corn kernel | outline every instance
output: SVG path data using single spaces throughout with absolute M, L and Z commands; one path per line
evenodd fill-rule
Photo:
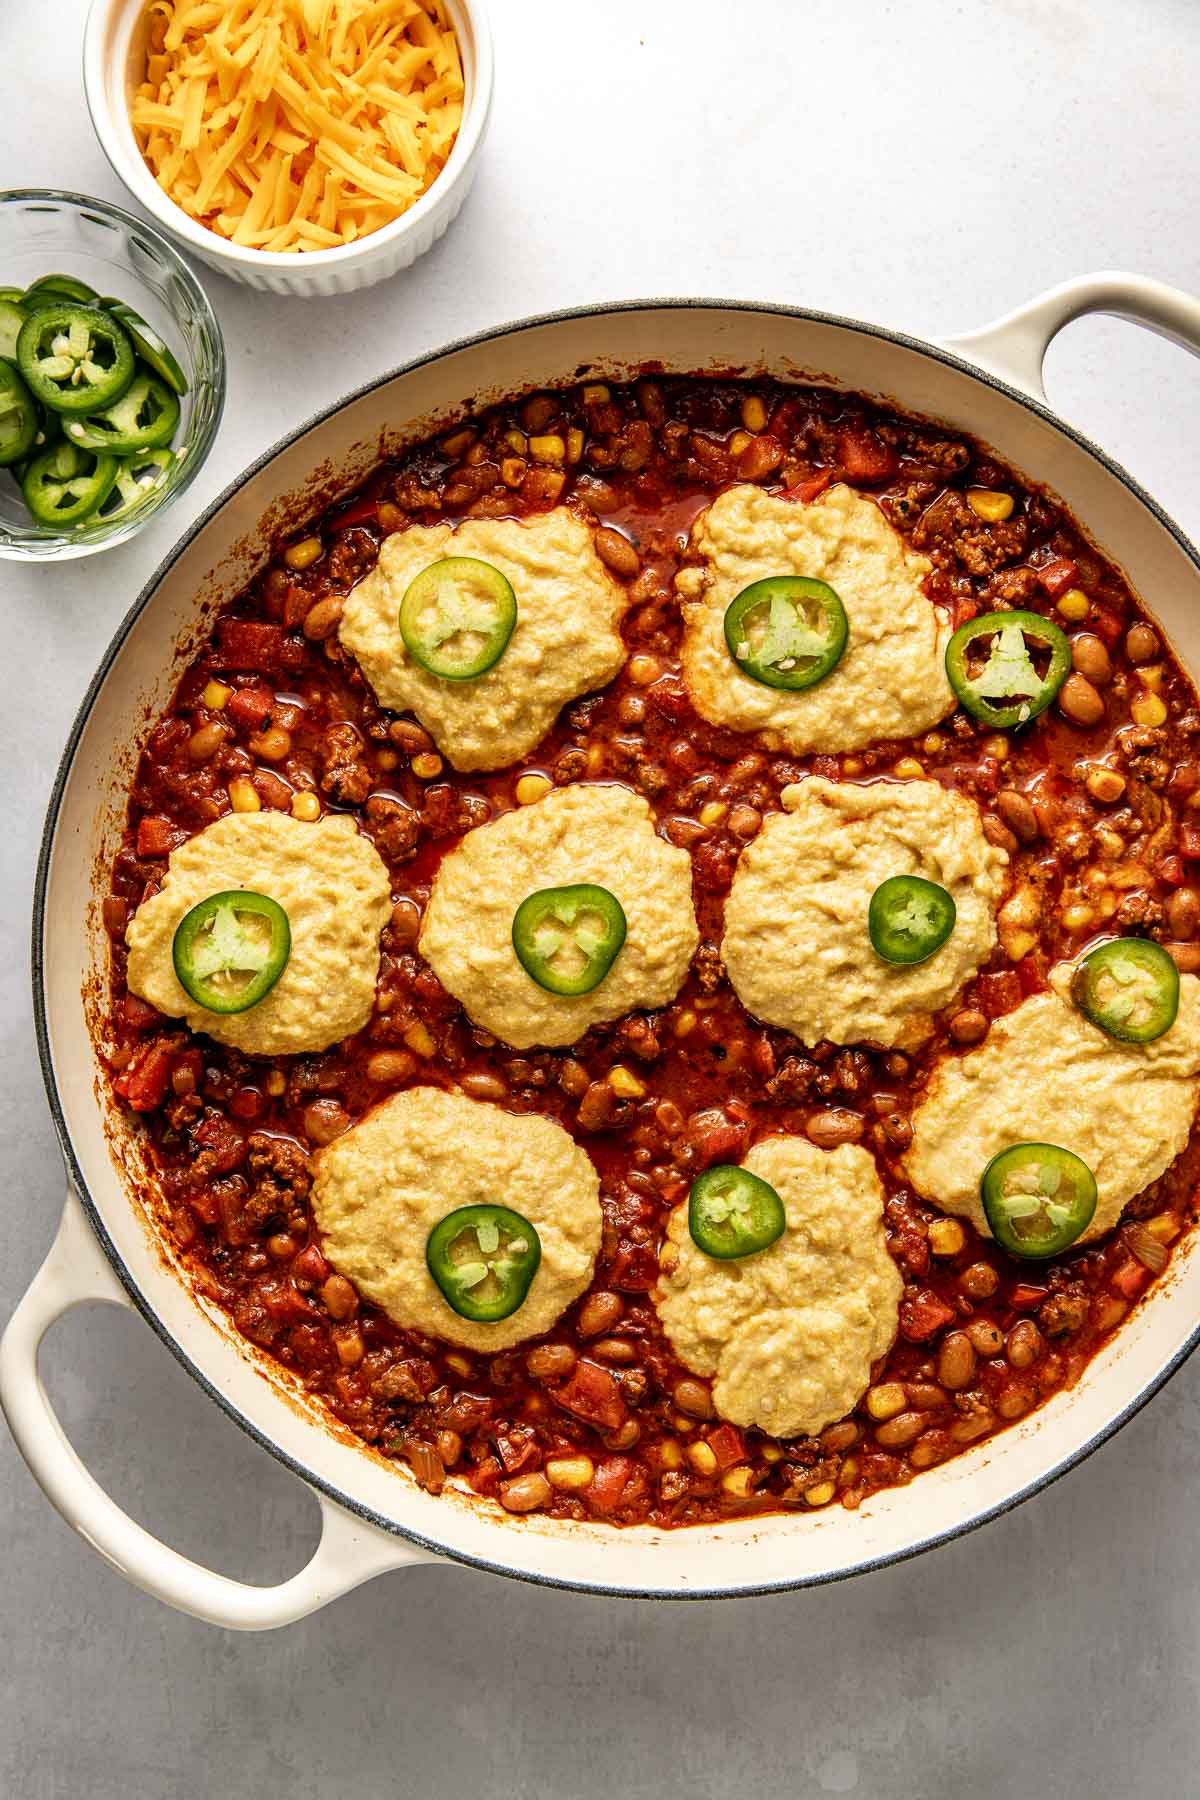
M 435 779 L 442 771 L 442 760 L 440 756 L 434 753 L 419 753 L 411 758 L 410 766 L 414 775 L 423 780 Z
M 740 1465 L 728 1471 L 723 1477 L 721 1484 L 723 1491 L 733 1497 L 742 1499 L 749 1498 L 755 1490 L 754 1472 L 749 1465 Z
M 1014 504 L 1012 496 L 1005 493 L 979 488 L 968 489 L 966 497 L 968 504 L 980 519 L 986 522 L 1000 522 L 1009 518 L 1012 513 Z
M 728 811 L 727 803 L 715 801 L 710 801 L 702 806 L 698 816 L 700 824 L 710 828 L 720 823 L 725 817 Z
M 1168 1245 L 1174 1242 L 1180 1234 L 1181 1224 L 1174 1214 L 1168 1212 L 1156 1215 L 1145 1222 L 1145 1228 L 1159 1241 Z
M 916 779 L 921 777 L 924 773 L 923 765 L 916 759 L 911 757 L 904 757 L 899 760 L 894 767 L 893 773 L 897 778 L 906 779 Z
M 907 1404 L 907 1398 L 905 1390 L 901 1384 L 894 1382 L 875 1386 L 869 1389 L 866 1398 L 866 1406 L 871 1417 L 880 1422 L 885 1421 L 904 1411 Z
M 261 810 L 261 799 L 251 781 L 245 778 L 236 778 L 230 782 L 228 790 L 231 807 L 236 813 L 249 813 Z
M 543 773 L 531 772 L 520 776 L 515 787 L 515 795 L 519 805 L 529 805 L 541 799 L 553 786 L 551 779 Z
M 251 735 L 248 748 L 257 756 L 269 762 L 283 761 L 290 753 L 292 746 L 291 733 L 279 727 L 269 727 L 265 730 Z
M 1131 703 L 1130 714 L 1136 724 L 1147 727 L 1156 727 L 1162 725 L 1167 717 L 1167 709 L 1163 701 L 1157 694 L 1150 692 L 1143 692 Z
M 1063 909 L 1061 916 L 1062 924 L 1070 932 L 1080 932 L 1089 928 L 1095 921 L 1094 909 L 1084 904 L 1075 904 Z
M 1096 909 L 1101 920 L 1106 921 L 1116 913 L 1119 903 L 1115 894 L 1110 891 L 1106 891 L 1097 902 Z
M 922 741 L 922 749 L 925 754 L 931 756 L 936 755 L 942 748 L 945 740 L 940 733 L 935 731 L 927 734 Z
M 717 1472 L 717 1457 L 707 1442 L 700 1440 L 689 1444 L 686 1449 L 686 1457 L 697 1473 L 705 1477 L 710 1477 Z
M 404 1042 L 411 1051 L 424 1058 L 432 1057 L 436 1050 L 436 1043 L 427 1026 L 421 1021 L 417 1021 L 407 1029 L 403 1035 Z
M 1071 588 L 1058 598 L 1056 606 L 1062 616 L 1070 621 L 1079 622 L 1088 616 L 1091 604 L 1088 595 L 1079 588 Z
M 286 1079 L 280 1070 L 272 1070 L 267 1076 L 264 1084 L 267 1094 L 273 1098 L 280 1098 L 286 1091 Z
M 506 432 L 504 439 L 505 444 L 515 455 L 523 457 L 527 453 L 528 441 L 524 433 L 514 428 Z
M 1104 803 L 1113 803 L 1121 797 L 1125 790 L 1126 783 L 1124 777 L 1116 771 L 1108 768 L 1095 768 L 1086 775 L 1086 787 L 1093 798 Z
M 593 741 L 587 748 L 587 770 L 589 774 L 597 773 L 605 759 L 605 748 L 602 743 Z
M 566 459 L 569 464 L 574 464 L 579 462 L 583 454 L 585 440 L 583 431 L 578 428 L 570 428 L 567 433 L 566 442 Z
M 740 412 L 743 425 L 748 432 L 755 434 L 763 432 L 767 423 L 767 412 L 765 404 L 760 397 L 752 395 L 742 400 Z
M 310 537 L 290 546 L 284 553 L 283 559 L 287 567 L 294 572 L 299 572 L 307 569 L 320 559 L 323 553 L 323 544 L 318 537 Z
M 848 1457 L 843 1460 L 839 1473 L 839 1483 L 843 1486 L 849 1486 L 855 1481 L 860 1471 L 860 1463 L 858 1457 Z
M 529 443 L 529 453 L 536 462 L 547 464 L 562 463 L 566 457 L 566 445 L 561 435 L 557 434 L 530 436 Z
M 843 758 L 841 769 L 844 778 L 855 778 L 863 772 L 863 764 L 860 758 L 847 756 Z
M 609 1070 L 607 1078 L 609 1086 L 618 1097 L 634 1099 L 644 1097 L 647 1091 L 644 1083 L 626 1066 L 617 1063 Z
M 759 1452 L 763 1461 L 769 1464 L 776 1464 L 784 1459 L 785 1453 L 783 1449 L 779 1444 L 772 1442 L 766 1442 L 761 1445 Z
M 544 1474 L 551 1486 L 562 1491 L 577 1491 L 588 1486 L 596 1473 L 590 1456 L 577 1456 L 548 1459 L 544 1466 Z
M 474 1367 L 471 1361 L 465 1356 L 456 1352 L 447 1353 L 444 1360 L 450 1369 L 464 1379 L 472 1376 L 474 1372 Z
M 1007 759 L 1010 747 L 1007 738 L 1001 735 L 994 735 L 984 740 L 984 748 L 988 755 L 999 761 L 1003 761 Z
M 1124 837 L 1105 822 L 1096 828 L 1096 841 L 1103 855 L 1114 861 L 1125 853 L 1127 846 Z
M 604 383 L 590 383 L 584 385 L 582 392 L 582 398 L 585 405 L 592 405 L 603 404 L 611 400 L 611 389 Z
M 637 686 L 648 686 L 657 679 L 661 672 L 661 666 L 657 658 L 643 653 L 639 653 L 630 658 L 627 669 L 630 678 Z
M 209 681 L 202 692 L 201 699 L 203 706 L 211 710 L 218 711 L 223 709 L 232 691 L 228 685 L 214 679 Z
M 695 1029 L 697 1022 L 697 1015 L 693 1009 L 685 1009 L 676 1016 L 673 1027 L 673 1033 L 678 1038 L 686 1037 Z
M 698 1422 L 677 1411 L 672 1417 L 672 1425 L 674 1430 L 681 1435 L 685 1436 L 693 1432 L 697 1429 Z M 666 1266 L 666 1253 L 664 1252 L 663 1260 L 661 1266 Z M 672 1272 L 671 1268 L 667 1268 L 668 1273 Z
M 1022 929 L 1014 929 L 1006 934 L 1002 932 L 1002 945 L 1006 955 L 1013 962 L 1021 961 L 1035 947 L 1037 940 L 1034 934 Z
M 948 1258 L 958 1255 L 966 1245 L 966 1235 L 964 1229 L 956 1219 L 938 1219 L 930 1225 L 928 1235 L 929 1248 L 935 1257 Z
M 675 1471 L 681 1468 L 683 1460 L 682 1449 L 674 1439 L 664 1439 L 659 1445 L 656 1453 L 659 1466 L 665 1471 Z
M 1161 690 L 1165 672 L 1164 667 L 1160 664 L 1140 667 L 1138 671 L 1139 678 L 1143 685 L 1152 692 L 1157 693 Z
M 731 455 L 738 456 L 748 447 L 752 440 L 751 434 L 743 430 L 738 430 L 733 433 L 728 442 L 728 450 Z
M 501 479 L 505 486 L 512 488 L 519 487 L 527 471 L 527 464 L 522 456 L 512 456 L 503 458 L 500 465 Z
M 315 792 L 305 790 L 294 794 L 290 809 L 292 817 L 303 822 L 315 822 L 320 816 L 321 808 L 319 799 Z
M 814 1485 L 804 1490 L 804 1499 L 806 1504 L 812 1507 L 818 1507 L 826 1505 L 835 1497 L 836 1491 L 835 1484 L 831 1481 L 825 1481 Z

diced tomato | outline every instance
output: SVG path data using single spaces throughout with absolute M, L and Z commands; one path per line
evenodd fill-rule
M 1179 855 L 1188 860 L 1200 859 L 1200 826 L 1190 823 L 1182 823 L 1179 829 L 1178 838 Z
M 246 1151 L 245 1141 L 239 1130 L 221 1113 L 211 1112 L 191 1129 L 191 1138 L 206 1155 L 206 1167 L 212 1175 L 228 1174 L 238 1167 L 245 1157 Z
M 1078 569 L 1074 561 L 1068 558 L 1059 557 L 1037 569 L 1037 578 L 1045 593 L 1052 599 L 1056 599 L 1078 583 Z
M 926 1342 L 957 1317 L 954 1309 L 931 1290 L 919 1290 L 915 1296 L 906 1296 L 900 1303 L 900 1333 L 908 1342 Z
M 189 1205 L 196 1216 L 207 1226 L 215 1226 L 220 1220 L 222 1213 L 221 1196 L 209 1187 L 202 1187 L 189 1195 Z
M 615 1431 L 625 1421 L 626 1409 L 619 1385 L 610 1372 L 587 1358 L 579 1360 L 571 1377 L 554 1395 L 556 1404 L 582 1419 L 607 1431 Z
M 1046 1297 L 1048 1292 L 1046 1288 L 1027 1283 L 1017 1282 L 1012 1288 L 1008 1297 L 1009 1304 L 1014 1310 L 1023 1311 L 1034 1310 Z
M 274 694 L 268 688 L 253 686 L 240 689 L 231 694 L 224 709 L 236 727 L 242 729 L 256 731 L 261 729 L 270 713 L 275 699 Z
M 332 532 L 337 532 L 356 525 L 369 524 L 374 525 L 378 524 L 378 512 L 379 504 L 378 500 L 361 499 L 327 521 L 327 529 Z
M 152 859 L 164 857 L 185 839 L 186 834 L 165 818 L 151 815 L 142 818 L 138 824 L 136 838 L 136 850 L 140 859 Z
M 303 1293 L 298 1290 L 288 1278 L 281 1278 L 276 1281 L 264 1281 L 259 1284 L 258 1292 L 263 1304 L 272 1317 L 285 1322 L 312 1320 L 317 1316 L 315 1309 Z
M 1132 1300 L 1139 1295 L 1148 1278 L 1148 1271 L 1139 1263 L 1131 1258 L 1120 1264 L 1108 1281 L 1112 1290 L 1125 1299 Z
M 696 1152 L 699 1162 L 705 1166 L 721 1160 L 736 1160 L 743 1152 L 748 1134 L 747 1124 L 743 1121 L 732 1118 L 722 1108 L 709 1108 L 693 1114 L 686 1125 L 686 1136 Z
M 592 1481 L 584 1491 L 584 1497 L 593 1511 L 606 1515 L 615 1512 L 622 1502 L 633 1468 L 632 1460 L 624 1456 L 612 1456 L 601 1461 L 597 1466 Z
M 652 1245 L 638 1245 L 622 1237 L 612 1264 L 609 1279 L 612 1287 L 625 1293 L 647 1293 L 655 1286 L 659 1269 L 657 1252 Z
M 825 469 L 797 483 L 791 488 L 784 490 L 784 497 L 804 503 L 809 503 L 817 498 L 832 482 L 832 470 Z
M 678 680 L 665 675 L 653 683 L 646 691 L 648 698 L 657 711 L 672 719 L 686 719 L 691 710 L 690 700 L 686 691 Z
M 199 1089 L 204 1077 L 204 1066 L 202 1053 L 197 1047 L 191 1046 L 180 1053 L 173 1065 L 171 1075 L 171 1084 L 175 1093 L 181 1096 L 194 1093 Z
M 982 1007 L 991 1018 L 997 1018 L 1015 1009 L 1022 999 L 1020 980 L 1013 970 L 1006 970 L 982 974 L 978 981 L 979 996 Z
M 1102 607 L 1093 607 L 1088 621 L 1089 627 L 1099 635 L 1110 649 L 1114 647 L 1125 629 L 1123 621 L 1113 613 Z
M 848 481 L 864 484 L 876 484 L 888 480 L 895 474 L 898 464 L 895 452 L 866 427 L 847 426 L 837 432 L 838 453 L 843 473 Z
M 305 652 L 303 644 L 288 636 L 280 625 L 249 620 L 225 619 L 218 623 L 218 664 L 223 670 L 274 673 L 298 668 L 303 662 Z
M 737 1428 L 728 1423 L 723 1423 L 709 1434 L 707 1442 L 716 1458 L 719 1472 L 723 1472 L 745 1459 L 745 1446 L 743 1436 Z
M 1157 874 L 1167 884 L 1174 887 L 1179 887 L 1184 885 L 1187 879 L 1181 858 L 1177 855 L 1172 854 L 1161 859 L 1157 866 Z
M 329 1265 L 316 1244 L 310 1244 L 292 1260 L 291 1271 L 294 1278 L 310 1281 L 316 1284 L 324 1282 L 328 1277 L 330 1272 Z
M 122 1003 L 122 1015 L 124 1023 L 134 1030 L 146 1030 L 164 1023 L 163 1016 L 156 1009 L 134 994 L 127 992 Z
M 259 1088 L 245 1087 L 234 1090 L 228 1101 L 229 1110 L 233 1117 L 243 1122 L 250 1122 L 259 1116 L 265 1105 L 265 1097 Z
M 174 1053 L 174 1049 L 169 1040 L 158 1039 L 146 1044 L 114 1082 L 114 1090 L 136 1111 L 153 1111 L 161 1105 L 166 1095 Z
M 510 1475 L 516 1473 L 536 1455 L 537 1443 L 533 1433 L 515 1432 L 497 1435 L 493 1441 L 496 1453 L 503 1465 L 505 1472 Z

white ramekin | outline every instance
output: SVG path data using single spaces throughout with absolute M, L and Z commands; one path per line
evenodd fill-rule
M 238 246 L 199 225 L 165 195 L 142 158 L 129 120 L 128 98 L 139 77 L 144 43 L 144 0 L 92 0 L 85 30 L 83 68 L 86 99 L 95 131 L 112 167 L 131 194 L 172 238 L 217 271 L 255 289 L 302 297 L 327 296 L 365 288 L 405 268 L 432 247 L 459 212 L 474 179 L 476 160 L 489 118 L 493 86 L 493 56 L 490 29 L 482 0 L 445 0 L 459 41 L 465 85 L 463 120 L 447 164 L 425 195 L 398 220 L 348 246 L 305 253 L 269 252 Z

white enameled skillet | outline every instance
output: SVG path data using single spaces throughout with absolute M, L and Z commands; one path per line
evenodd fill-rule
M 93 1047 L 97 986 L 107 959 L 96 874 L 120 838 L 127 781 L 148 721 L 168 702 L 189 639 L 262 562 L 270 534 L 313 513 L 314 497 L 348 490 L 384 454 L 489 397 L 655 365 L 674 372 L 741 371 L 820 381 L 867 393 L 973 434 L 1060 497 L 1118 563 L 1194 673 L 1200 675 L 1200 556 L 1147 494 L 1115 464 L 1047 409 L 1040 382 L 1046 346 L 1073 317 L 1099 311 L 1128 317 L 1200 353 L 1200 302 L 1149 280 L 1112 273 L 1064 284 L 990 327 L 942 345 L 805 310 L 709 301 L 656 301 L 596 308 L 510 325 L 451 347 L 378 380 L 297 431 L 232 484 L 173 550 L 122 622 L 76 719 L 52 793 L 36 887 L 33 951 L 36 1026 L 47 1091 L 66 1160 L 68 1195 L 59 1235 L 0 1344 L 0 1398 L 17 1442 L 48 1497 L 79 1533 L 134 1583 L 181 1609 L 232 1628 L 268 1628 L 299 1618 L 373 1575 L 443 1557 L 541 1583 L 621 1595 L 704 1598 L 801 1588 L 881 1566 L 968 1531 L 1038 1490 L 1088 1454 L 1150 1397 L 1193 1348 L 1200 1331 L 1200 1249 L 1195 1238 L 1078 1385 L 993 1440 L 860 1507 L 665 1532 L 519 1519 L 449 1492 L 435 1499 L 400 1470 L 338 1434 L 186 1288 L 138 1202 L 139 1139 L 109 1105 Z M 319 1494 L 324 1530 L 312 1562 L 285 1584 L 262 1588 L 228 1579 L 186 1560 L 128 1518 L 91 1478 L 67 1442 L 37 1377 L 37 1346 L 48 1327 L 71 1307 L 98 1300 L 136 1308 L 217 1403 Z

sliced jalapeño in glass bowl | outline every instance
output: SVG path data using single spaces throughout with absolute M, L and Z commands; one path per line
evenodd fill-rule
M 431 1276 L 451 1309 L 459 1316 L 476 1322 L 493 1323 L 508 1317 L 523 1304 L 541 1260 L 541 1242 L 533 1225 L 518 1212 L 497 1204 L 479 1203 L 454 1210 L 435 1225 L 426 1242 L 426 1261 Z
M 1086 954 L 1076 966 L 1071 979 L 1071 996 L 1078 1010 L 1092 1023 L 1120 1042 L 1149 1043 L 1166 1033 L 1178 1015 L 1180 992 L 1179 969 L 1171 956 L 1159 944 L 1141 938 L 1121 938 L 1101 944 Z
M 1072 669 L 1071 645 L 1065 634 L 1051 621 L 1029 610 L 993 611 L 967 621 L 955 631 L 946 649 L 945 664 L 948 680 L 961 705 L 971 715 L 992 728 L 1005 729 L 1026 725 L 1049 707 Z
M 873 893 L 868 910 L 868 931 L 873 948 L 882 959 L 893 964 L 912 965 L 926 961 L 947 941 L 956 923 L 956 904 L 951 894 L 940 885 L 915 875 L 899 875 L 884 881 Z
M 773 576 L 756 581 L 742 590 L 729 605 L 724 616 L 724 633 L 729 653 L 740 671 L 754 680 L 777 689 L 801 691 L 815 686 L 830 674 L 844 655 L 850 629 L 846 611 L 837 593 L 823 581 L 800 576 Z
M 427 566 L 411 581 L 402 599 L 399 617 L 400 634 L 411 657 L 423 670 L 441 679 L 455 681 L 474 680 L 495 665 L 507 647 L 517 623 L 517 600 L 510 582 L 497 567 L 478 558 L 448 557 Z
M 1027 1259 L 1044 1259 L 1063 1253 L 1080 1237 L 1090 1223 L 1097 1205 L 1097 1185 L 1092 1171 L 1080 1157 L 1059 1146 L 1035 1142 L 1012 1145 L 990 1160 L 981 1179 L 981 1202 L 994 1239 L 1010 1254 Z
M 691 1187 L 688 1206 L 688 1229 L 694 1243 L 705 1255 L 722 1260 L 734 1260 L 767 1248 L 782 1235 L 787 1225 L 783 1201 L 772 1186 L 748 1170 L 736 1165 L 714 1165 L 696 1178 Z
M 536 890 L 521 903 L 513 917 L 512 934 L 513 949 L 526 972 L 545 991 L 564 996 L 578 996 L 592 991 L 607 976 L 627 936 L 627 919 L 619 900 L 607 888 L 591 883 Z
M 278 981 L 291 955 L 291 934 L 287 913 L 273 898 L 254 891 L 240 889 L 215 893 L 198 903 L 183 917 L 173 937 L 172 958 L 177 979 L 191 999 L 210 1012 L 226 1015 L 240 1013 L 258 1004 Z

